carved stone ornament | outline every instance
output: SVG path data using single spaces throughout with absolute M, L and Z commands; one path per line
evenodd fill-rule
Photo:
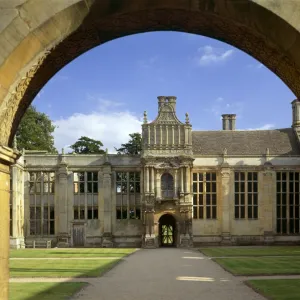
M 229 171 L 225 170 L 227 171 L 221 171 L 221 174 L 222 178 L 229 178 L 230 176 L 230 171 L 228 170 Z

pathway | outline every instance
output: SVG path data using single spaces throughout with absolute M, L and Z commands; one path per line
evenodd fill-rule
M 195 300 L 207 299 L 214 300 L 253 300 L 255 299 L 260 300 L 265 299 L 243 283 L 239 278 L 228 273 L 215 263 L 204 256 L 196 250 L 190 250 L 175 248 L 164 249 L 163 247 L 158 249 L 141 250 L 126 258 L 114 268 L 101 277 L 88 280 L 90 285 L 74 297 L 79 300 L 109 300 L 107 299 L 132 300 L 140 299 L 147 300 L 178 300 L 176 299 Z

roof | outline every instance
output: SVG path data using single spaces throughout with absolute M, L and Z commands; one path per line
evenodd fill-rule
M 226 147 L 228 155 L 262 155 L 266 154 L 266 148 L 269 148 L 270 155 L 300 155 L 300 146 L 298 143 L 297 137 L 292 128 L 284 128 L 286 129 L 266 130 L 245 130 L 241 131 L 237 130 L 205 131 L 192 131 L 193 153 L 195 155 L 221 155 Z

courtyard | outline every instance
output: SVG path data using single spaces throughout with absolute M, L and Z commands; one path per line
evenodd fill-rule
M 300 246 L 245 247 L 221 247 L 194 249 L 172 248 L 146 249 L 133 249 L 69 248 L 11 250 L 10 259 L 10 300 L 62 299 L 154 299 L 227 299 L 272 299 L 276 300 L 293 299 L 299 299 L 300 287 Z

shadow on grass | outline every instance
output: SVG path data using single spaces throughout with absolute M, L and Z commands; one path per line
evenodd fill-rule
M 45 289 L 39 289 L 35 292 L 33 291 L 30 296 L 24 294 L 21 298 L 19 297 L 12 297 L 13 295 L 10 296 L 9 300 L 50 300 L 54 299 L 61 300 L 70 299 L 81 291 L 88 286 L 88 282 L 85 282 L 84 278 L 91 278 L 100 277 L 122 262 L 125 260 L 123 259 L 134 253 L 134 252 L 126 255 L 117 260 L 114 260 L 106 264 L 96 268 L 88 270 L 87 272 L 83 272 L 76 276 L 72 276 L 71 280 L 67 281 L 59 283 L 52 283 L 50 288 L 45 287 Z M 42 272 L 56 272 L 56 273 L 69 271 L 69 269 L 56 269 L 54 263 L 53 268 L 50 268 L 38 271 L 42 275 L 38 277 L 30 275 L 30 273 L 38 272 L 34 269 L 24 268 L 11 268 L 11 271 L 24 271 L 29 275 L 26 277 L 38 278 L 43 276 Z M 52 278 L 67 277 L 65 276 L 61 276 L 47 276 L 47 278 Z M 42 285 L 44 284 L 39 282 L 35 282 L 31 284 L 38 286 L 38 285 Z M 23 284 L 25 290 L 27 283 L 19 283 L 20 287 Z M 24 276 L 15 276 L 12 278 L 24 278 Z M 80 272 L 81 270 L 72 269 L 72 271 Z M 12 283 L 13 286 L 15 283 Z M 72 280 L 73 278 L 76 280 Z

